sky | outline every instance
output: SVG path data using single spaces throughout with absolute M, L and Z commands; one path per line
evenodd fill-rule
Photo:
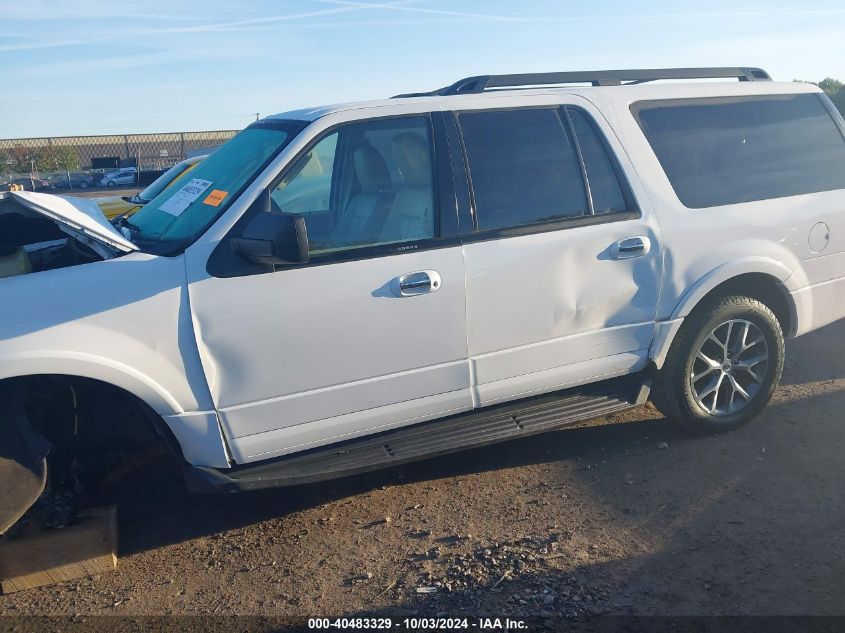
M 442 0 L 89 0 L 0 0 L 0 138 L 43 136 L 239 129 L 260 117 L 306 106 L 386 97 L 398 93 L 434 89 L 471 75 L 522 72 L 697 66 L 760 66 L 778 80 L 845 78 L 845 5 L 840 1 L 692 1 Z

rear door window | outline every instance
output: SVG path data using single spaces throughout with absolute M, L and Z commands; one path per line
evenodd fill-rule
M 632 105 L 631 110 L 653 149 L 680 201 L 689 208 L 702 208 L 820 192 L 845 188 L 845 139 L 821 97 L 815 94 L 638 102 Z
M 595 125 L 584 112 L 576 108 L 566 108 L 570 115 L 583 158 L 593 206 L 593 212 L 597 214 L 618 213 L 628 211 L 628 206 L 614 161 L 604 140 L 600 137 Z
M 559 109 L 535 109 L 465 112 L 458 114 L 470 175 L 479 231 L 529 225 L 585 215 L 589 210 L 581 166 L 575 145 Z

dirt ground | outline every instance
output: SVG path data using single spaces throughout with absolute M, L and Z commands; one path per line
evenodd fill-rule
M 120 562 L 116 573 L 0 597 L 0 614 L 260 614 L 264 615 L 419 614 L 645 614 L 845 614 L 845 326 L 843 322 L 789 343 L 785 377 L 774 401 L 756 422 L 738 431 L 717 437 L 691 437 L 648 407 L 589 425 L 321 485 L 224 497 L 186 496 L 172 468 L 152 466 L 121 484 L 115 497 L 120 509 Z

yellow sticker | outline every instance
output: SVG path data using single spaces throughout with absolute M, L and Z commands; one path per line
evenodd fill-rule
M 228 194 L 228 192 L 214 189 L 204 200 L 203 203 L 215 207 L 220 205 L 220 204 Z

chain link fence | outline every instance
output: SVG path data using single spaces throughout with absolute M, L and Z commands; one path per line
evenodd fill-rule
M 120 168 L 135 168 L 135 182 L 123 183 L 129 186 L 141 186 L 147 184 L 165 170 L 186 158 L 208 153 L 234 136 L 238 130 L 216 131 L 34 138 L 0 139 L 0 184 L 4 189 L 11 184 L 19 184 L 26 189 L 83 188 L 100 186 L 105 174 L 111 173 Z

